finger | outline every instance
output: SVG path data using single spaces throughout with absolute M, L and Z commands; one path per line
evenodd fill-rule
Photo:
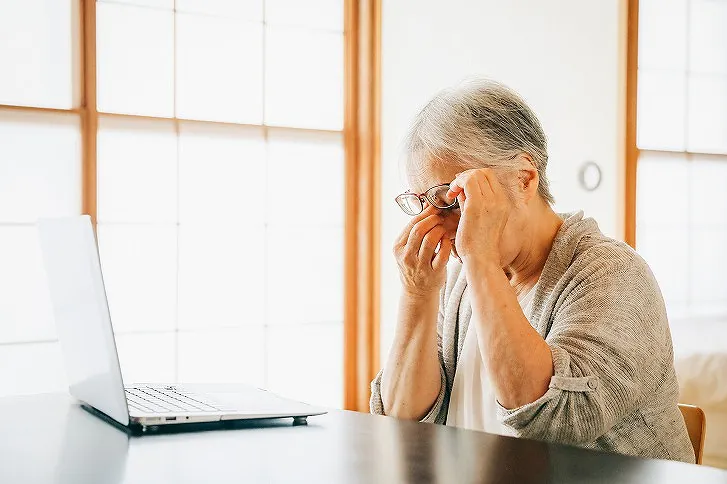
M 503 188 L 498 179 L 493 169 L 482 169 L 482 185 L 483 193 L 487 196 L 499 197 L 504 194 Z
M 448 196 L 455 197 L 460 193 L 464 192 L 464 177 L 473 170 L 467 170 L 457 174 L 454 179 L 449 185 L 449 190 L 447 194 Z
M 405 227 L 400 234 L 397 240 L 397 244 L 402 246 L 406 244 L 409 237 L 411 231 L 415 225 L 429 216 L 436 214 L 438 214 L 442 211 L 431 205 L 428 205 L 423 212 L 415 216 L 407 223 Z
M 417 254 L 421 245 L 422 241 L 429 231 L 433 229 L 436 226 L 442 224 L 443 220 L 439 215 L 431 215 L 415 224 L 412 228 L 406 243 L 407 251 L 411 251 L 412 253 Z
M 443 225 L 437 225 L 426 234 L 421 243 L 419 250 L 419 258 L 431 262 L 437 246 L 442 239 L 446 231 Z
M 479 179 L 482 175 L 477 172 L 480 170 L 469 170 L 458 175 L 450 185 L 450 191 L 451 196 L 456 196 L 464 191 L 468 198 L 473 198 L 478 199 L 483 197 L 483 191 Z
M 441 239 L 440 246 L 439 250 L 432 260 L 432 267 L 435 271 L 439 271 L 441 269 L 446 266 L 449 259 L 452 248 L 452 242 L 449 238 L 445 238 Z
M 463 192 L 457 196 L 457 198 L 459 206 L 463 209 L 465 208 L 465 203 L 467 198 L 465 193 Z

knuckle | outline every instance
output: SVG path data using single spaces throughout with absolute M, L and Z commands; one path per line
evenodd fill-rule
M 402 260 L 406 265 L 411 266 L 415 265 L 416 260 L 416 256 L 412 253 L 410 252 L 406 252 L 408 253 L 405 253 L 402 259 Z
M 424 238 L 422 242 L 422 246 L 429 248 L 436 246 L 436 239 L 430 233 Z
M 414 235 L 420 238 L 424 237 L 426 234 L 426 230 L 424 226 L 417 224 L 412 231 Z

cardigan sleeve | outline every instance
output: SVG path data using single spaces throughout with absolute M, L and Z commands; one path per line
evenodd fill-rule
M 547 392 L 536 401 L 514 409 L 498 408 L 498 418 L 518 436 L 569 444 L 584 444 L 595 440 L 636 409 L 643 394 L 665 377 L 659 371 L 665 358 L 671 354 L 670 340 L 663 335 L 667 326 L 663 300 L 653 276 L 644 263 L 635 262 L 632 266 L 609 274 L 601 274 L 573 290 L 553 317 L 552 327 L 545 339 L 552 352 L 554 371 Z
M 440 301 L 437 322 L 437 342 L 441 384 L 439 393 L 433 405 L 429 411 L 419 422 L 437 423 L 445 424 L 447 416 L 447 405 L 449 394 L 442 349 L 442 336 L 444 316 L 443 311 L 445 290 L 443 288 L 440 294 Z M 381 393 L 381 381 L 383 374 L 383 369 L 381 369 L 371 384 L 370 411 L 372 414 L 385 415 Z

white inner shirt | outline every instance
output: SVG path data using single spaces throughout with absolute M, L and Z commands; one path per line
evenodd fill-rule
M 475 324 L 471 321 L 469 325 L 455 374 L 448 410 L 446 425 L 510 436 L 508 429 L 497 420 L 497 401 L 482 358 L 477 339 Z M 524 313 L 528 314 L 535 292 L 535 285 L 526 293 L 521 295 L 518 300 Z

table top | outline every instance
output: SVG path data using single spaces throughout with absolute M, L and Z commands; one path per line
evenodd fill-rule
M 496 483 L 513 482 L 617 483 L 672 482 L 727 483 L 727 472 L 712 468 L 667 461 L 641 459 L 607 454 L 569 447 L 359 413 L 335 410 L 326 415 L 309 418 L 306 426 L 292 426 L 290 419 L 262 422 L 248 422 L 231 429 L 132 436 L 85 411 L 66 394 L 0 398 L 0 483 L 190 483 L 194 482 L 309 483 L 468 482 Z

